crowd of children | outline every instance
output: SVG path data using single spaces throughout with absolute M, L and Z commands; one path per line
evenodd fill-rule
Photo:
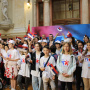
M 4 89 L 5 87 L 6 89 L 9 84 L 9 88 L 11 88 L 11 90 L 16 90 L 16 86 L 19 85 L 20 90 L 28 90 L 28 87 L 31 83 L 33 90 L 48 90 L 48 88 L 51 88 L 51 90 L 64 90 L 69 89 L 67 90 L 72 90 L 72 86 L 73 82 L 75 82 L 76 88 L 76 90 L 80 90 L 80 86 L 82 83 L 82 86 L 83 90 L 90 90 L 90 41 L 88 36 L 86 34 L 84 37 L 83 41 L 78 40 L 76 41 L 70 32 L 68 32 L 67 37 L 66 39 L 63 33 L 62 35 L 64 36 L 64 41 L 55 40 L 58 34 L 57 34 L 54 38 L 52 34 L 49 34 L 49 40 L 47 40 L 46 36 L 43 34 L 41 38 L 38 36 L 37 35 L 33 38 L 28 38 L 28 36 L 25 36 L 23 42 L 20 37 L 16 37 L 16 39 L 14 40 L 10 39 L 6 41 L 0 39 L 0 83 L 0 88 Z

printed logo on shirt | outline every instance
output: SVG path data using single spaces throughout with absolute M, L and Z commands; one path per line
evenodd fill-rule
M 49 61 L 46 66 L 46 67 L 50 65 Z M 42 63 L 44 64 L 45 67 L 46 62 Z
M 10 58 L 13 56 L 10 54 L 7 56 Z
M 67 61 L 62 61 L 63 66 L 68 66 L 69 61 L 65 60 Z
M 86 62 L 90 61 L 90 58 L 85 58 L 84 61 Z
M 48 66 L 51 64 L 48 62 L 47 65 Z
M 44 61 L 43 65 L 45 66 L 46 63 Z
M 25 59 L 23 58 L 22 57 L 21 62 L 25 63 Z
M 39 63 L 39 60 L 37 58 L 36 63 Z

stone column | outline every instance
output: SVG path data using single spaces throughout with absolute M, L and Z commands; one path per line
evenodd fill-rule
M 36 4 L 37 4 L 36 0 L 34 0 L 34 27 L 38 26 L 37 25 L 37 8 Z
M 50 24 L 50 11 L 49 0 L 43 0 L 44 2 L 44 26 L 49 26 Z
M 82 22 L 80 23 L 85 24 L 89 24 L 89 11 L 88 0 L 82 0 Z

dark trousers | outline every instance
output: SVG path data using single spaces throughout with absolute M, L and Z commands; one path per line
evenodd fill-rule
M 17 80 L 17 81 L 19 85 L 21 90 L 24 89 L 23 84 L 23 80 L 22 82 L 23 78 L 23 76 L 22 75 L 18 75 Z M 28 77 L 24 77 L 25 78 L 25 90 L 28 90 L 29 80 L 29 78 Z
M 84 86 L 83 81 L 81 77 L 82 67 L 76 67 L 76 73 L 75 71 L 76 77 L 76 90 L 80 90 L 80 84 L 82 81 L 83 86 L 83 90 L 84 90 Z
M 72 90 L 72 82 L 62 82 L 61 80 L 61 90 L 66 90 L 65 87 L 66 84 L 68 89 L 68 90 Z
M 58 90 L 58 77 L 59 76 L 55 75 L 55 82 L 56 90 Z
M 10 85 L 10 78 L 7 78 L 6 76 L 5 81 L 6 81 L 6 85 Z

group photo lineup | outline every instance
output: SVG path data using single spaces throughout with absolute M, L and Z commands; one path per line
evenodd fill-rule
M 17 36 L 15 39 L 10 38 L 12 39 L 3 40 L 2 38 L 2 34 L 0 32 L 0 67 L 1 71 L 0 75 L 2 86 L 11 88 L 11 90 L 15 90 L 16 86 L 19 85 L 20 90 L 28 90 L 29 85 L 32 85 L 33 90 L 59 90 L 80 90 L 80 88 L 83 90 L 89 90 L 90 86 L 90 42 L 89 38 L 90 34 L 90 24 L 70 25 L 50 26 L 34 27 L 32 28 L 32 32 L 30 32 L 30 23 L 28 26 L 27 34 L 23 36 L 23 38 Z M 76 89 L 73 88 L 73 84 L 74 86 Z M 87 33 L 86 31 L 85 29 L 87 29 Z M 45 31 L 47 30 L 48 32 Z
M 90 90 L 90 0 L 0 0 L 0 90 Z

